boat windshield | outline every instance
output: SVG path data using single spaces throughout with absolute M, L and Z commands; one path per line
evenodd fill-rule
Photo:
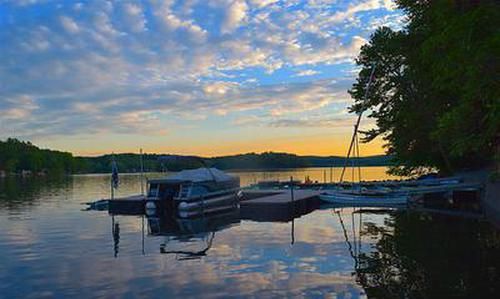
M 157 197 L 158 193 L 158 185 L 156 184 L 150 184 L 148 194 L 149 197 Z
M 149 189 L 148 196 L 151 197 L 157 197 L 163 199 L 167 199 L 172 198 L 177 194 L 179 187 L 178 185 L 151 183 Z
M 198 196 L 203 195 L 209 192 L 205 186 L 195 185 L 191 187 L 191 196 Z

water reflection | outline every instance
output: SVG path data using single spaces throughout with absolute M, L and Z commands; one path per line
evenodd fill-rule
M 163 297 L 265 297 L 408 298 L 456 297 L 469 298 L 493 298 L 500 285 L 500 235 L 492 226 L 480 218 L 466 218 L 423 212 L 385 210 L 335 209 L 316 210 L 287 222 L 256 222 L 240 215 L 186 220 L 165 217 L 151 218 L 144 216 L 114 216 L 100 211 L 82 212 L 82 203 L 106 197 L 109 192 L 109 178 L 104 176 L 76 176 L 67 181 L 53 182 L 38 180 L 0 182 L 2 198 L 0 205 L 0 253 L 0 298 L 53 297 L 116 298 Z M 123 176 L 118 196 L 138 193 L 140 189 L 138 177 Z
M 415 212 L 410 210 L 393 212 L 382 223 L 362 222 L 363 213 L 368 211 L 352 211 L 351 233 L 347 227 L 340 211 L 334 209 L 333 214 L 337 216 L 343 230 L 347 247 L 354 262 L 354 271 L 356 279 L 370 298 L 494 298 L 500 293 L 500 233 L 483 219 L 472 219 L 440 214 Z M 364 244 L 362 237 L 377 241 L 368 249 L 360 247 Z M 359 219 L 358 230 L 354 229 Z
M 28 206 L 35 205 L 39 199 L 51 194 L 55 190 L 69 190 L 72 185 L 73 177 L 64 176 L 46 177 L 29 177 L 11 176 L 13 177 L 0 178 L 0 208 L 14 210 Z
M 201 216 L 196 218 L 190 218 L 186 219 L 177 217 L 174 213 L 160 216 L 161 217 L 148 217 L 148 222 L 149 234 L 155 236 L 164 236 L 164 241 L 160 245 L 160 253 L 165 254 L 174 254 L 178 260 L 196 259 L 207 255 L 208 250 L 211 248 L 217 231 L 221 231 L 240 223 L 239 210 L 236 208 L 227 212 Z M 190 249 L 192 244 L 203 242 L 206 244 L 200 249 Z M 182 245 L 180 249 L 170 248 L 174 243 Z
M 141 215 L 141 243 L 143 256 L 145 253 L 145 234 L 152 237 L 163 239 L 159 246 L 159 252 L 163 254 L 174 254 L 178 260 L 183 260 L 204 257 L 213 244 L 216 232 L 225 230 L 240 223 L 240 215 L 238 207 L 231 210 L 192 218 L 180 218 L 174 212 L 168 213 L 163 213 L 153 216 Z M 115 219 L 115 215 L 110 215 L 111 219 L 111 228 L 113 239 L 113 247 L 114 257 L 118 257 L 120 240 L 120 223 Z M 202 249 L 194 250 L 192 245 L 201 242 L 207 243 Z M 144 224 L 145 218 L 147 221 L 147 229 L 145 229 Z M 181 249 L 171 249 L 172 245 L 176 247 Z
M 202 257 L 207 255 L 207 252 L 212 246 L 213 241 L 215 236 L 215 232 L 213 232 L 207 237 L 206 242 L 206 246 L 202 249 L 197 251 L 181 250 L 168 250 L 167 247 L 167 243 L 162 243 L 160 246 L 160 253 L 165 254 L 174 254 L 176 255 L 176 259 L 181 260 L 198 259 Z
M 119 250 L 120 234 L 120 230 L 119 223 L 117 222 L 115 222 L 115 220 L 114 216 L 110 216 L 112 217 L 112 229 L 113 243 L 113 247 L 114 257 L 116 258 L 118 255 Z

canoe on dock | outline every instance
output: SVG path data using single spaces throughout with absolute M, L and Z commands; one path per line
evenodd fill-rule
M 400 194 L 388 192 L 376 192 L 334 191 L 332 192 L 326 192 L 319 195 L 320 200 L 330 203 L 344 205 L 354 206 L 377 207 L 389 207 L 401 205 L 406 205 L 408 201 L 408 196 L 404 194 Z

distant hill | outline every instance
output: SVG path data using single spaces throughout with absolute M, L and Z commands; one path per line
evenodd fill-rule
M 10 138 L 5 141 L 0 141 L 0 171 L 7 174 L 28 172 L 48 174 L 57 173 L 109 173 L 112 159 L 116 160 L 119 171 L 123 173 L 140 171 L 140 155 L 131 153 L 104 155 L 96 157 L 75 157 L 70 153 L 39 148 L 31 143 Z M 182 156 L 174 155 L 175 159 L 164 159 L 170 155 L 158 154 L 143 154 L 144 168 L 146 172 L 171 170 L 172 171 L 202 167 L 203 163 L 207 166 L 225 170 L 266 169 L 300 168 L 305 167 L 334 167 L 343 166 L 345 162 L 344 157 L 332 156 L 325 157 L 315 156 L 302 156 L 286 153 L 266 152 L 262 153 L 252 153 L 206 158 L 208 157 Z M 356 165 L 365 166 L 387 166 L 392 164 L 389 156 L 380 155 L 378 156 L 362 157 L 353 161 Z
M 79 160 L 75 159 L 71 153 L 38 148 L 38 147 L 28 142 L 21 141 L 13 138 L 10 138 L 4 141 L 0 141 L 0 171 L 2 174 L 10 174 L 15 173 L 24 174 L 35 173 L 39 174 L 58 173 L 71 173 L 83 167 L 83 165 L 78 165 Z
M 145 154 L 143 159 L 145 171 L 165 171 L 163 170 L 177 171 L 183 169 L 196 168 L 204 166 L 199 159 L 202 159 L 205 165 L 225 170 L 272 169 L 312 167 L 336 167 L 343 166 L 345 162 L 345 158 L 336 156 L 329 156 L 325 157 L 317 156 L 299 156 L 294 154 L 282 153 L 267 152 L 259 154 L 253 153 L 208 158 L 204 157 L 187 157 L 184 159 L 176 159 L 168 162 L 161 159 L 164 155 L 158 154 Z M 78 157 L 86 167 L 82 172 L 103 173 L 110 172 L 110 162 L 113 158 L 109 155 L 95 157 Z M 140 158 L 138 154 L 117 154 L 113 156 L 117 163 L 120 172 L 136 172 L 140 170 Z M 391 160 L 389 156 L 379 155 L 377 156 L 362 157 L 352 161 L 355 165 L 366 166 L 386 166 L 391 165 Z

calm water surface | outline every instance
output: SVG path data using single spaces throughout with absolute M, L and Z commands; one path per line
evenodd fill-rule
M 184 222 L 167 217 L 158 219 L 141 216 L 110 216 L 107 212 L 85 211 L 83 203 L 109 196 L 109 176 L 74 176 L 60 179 L 36 178 L 27 179 L 11 178 L 0 180 L 0 298 L 65 298 L 72 296 L 81 298 L 212 297 L 261 297 L 374 298 L 493 298 L 500 287 L 500 234 L 488 222 L 480 219 L 443 216 L 406 211 L 389 211 L 322 208 L 291 222 L 255 222 L 242 219 L 236 214 Z M 300 169 L 286 172 L 238 172 L 244 185 L 263 179 L 287 179 L 291 176 L 302 179 L 307 175 L 313 180 L 324 181 L 324 169 Z M 138 176 L 122 175 L 118 195 L 135 194 L 140 190 Z M 364 173 L 368 179 L 384 179 L 383 168 L 368 168 Z

